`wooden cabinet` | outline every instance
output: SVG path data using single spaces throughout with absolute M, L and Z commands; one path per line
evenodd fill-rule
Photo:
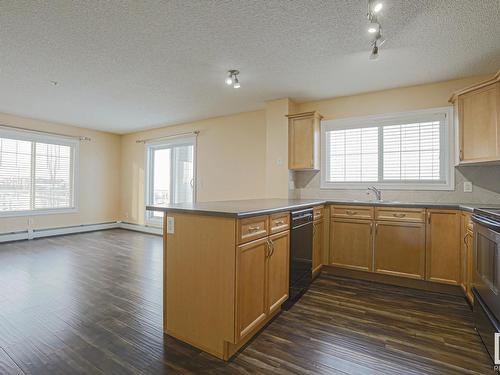
M 237 264 L 236 271 L 237 301 L 236 305 L 237 327 L 237 340 L 243 337 L 266 318 L 268 313 L 266 297 L 267 279 L 267 268 L 268 240 L 265 238 L 242 245 L 237 248 Z
M 288 152 L 288 168 L 292 170 L 320 170 L 320 123 L 322 116 L 316 112 L 306 112 L 287 116 L 289 121 L 288 130 L 289 147 Z
M 472 305 L 473 301 L 472 285 L 473 253 L 473 225 L 470 213 L 462 213 L 461 216 L 461 284 L 464 293 Z
M 323 256 L 323 243 L 324 229 L 323 231 L 324 221 L 322 220 L 318 220 L 313 222 L 313 240 L 312 263 L 312 274 L 317 275 L 321 269 Z
M 330 226 L 330 241 L 332 265 L 358 270 L 368 271 L 372 270 L 373 241 L 372 240 L 373 222 L 369 220 L 349 219 L 337 218 L 333 217 Z
M 460 284 L 460 212 L 451 210 L 427 209 L 426 247 L 426 280 L 450 284 Z
M 289 231 L 276 234 L 269 237 L 271 248 L 268 258 L 268 265 L 267 269 L 268 275 L 268 284 L 267 288 L 268 292 L 268 313 L 271 314 L 280 308 L 283 302 L 284 302 L 288 299 L 289 287 L 289 244 L 290 236 Z
M 500 162 L 500 72 L 498 72 L 494 78 L 455 93 L 450 100 L 454 105 L 457 118 L 459 134 L 459 163 L 464 164 L 488 162 Z
M 289 278 L 289 251 L 290 231 L 285 231 L 237 247 L 236 273 L 236 322 L 237 326 L 236 335 L 237 342 L 253 331 L 272 314 L 280 308 L 282 303 L 288 298 Z
M 380 221 L 375 223 L 374 267 L 374 271 L 378 273 L 407 277 L 417 279 L 425 279 L 425 224 L 421 223 L 384 221 Z

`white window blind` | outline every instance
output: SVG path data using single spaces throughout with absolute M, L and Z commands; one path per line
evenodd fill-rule
M 427 110 L 410 113 L 355 119 L 347 119 L 322 122 L 322 187 L 347 188 L 362 188 L 376 183 L 382 187 L 426 189 L 452 189 L 451 181 L 453 172 L 449 143 L 453 133 L 450 120 L 451 112 L 449 108 L 435 110 Z
M 328 167 L 329 181 L 377 181 L 378 177 L 378 128 L 370 128 L 348 129 L 327 132 L 327 143 L 329 158 Z
M 43 141 L 35 135 L 31 140 L 29 135 L 20 132 L 19 135 L 11 133 L 5 134 L 0 133 L 0 214 L 35 212 L 41 213 L 57 209 L 71 209 L 75 208 L 74 189 L 74 166 L 76 142 L 43 137 Z

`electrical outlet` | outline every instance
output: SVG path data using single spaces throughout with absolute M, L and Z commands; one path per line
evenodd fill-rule
M 463 184 L 463 191 L 469 193 L 471 193 L 473 191 L 473 187 L 472 182 L 468 181 L 465 181 Z
M 171 217 L 167 216 L 167 234 L 174 234 L 175 229 L 174 224 L 174 217 Z
M 282 166 L 283 164 L 283 160 L 282 158 L 278 158 L 276 161 L 276 163 L 278 166 Z

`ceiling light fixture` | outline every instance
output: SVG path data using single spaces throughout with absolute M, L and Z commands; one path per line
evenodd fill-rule
M 380 12 L 383 6 L 382 2 L 377 0 L 368 0 L 368 10 L 367 17 L 369 22 L 368 27 L 368 32 L 373 35 L 373 37 L 370 43 L 372 50 L 369 59 L 374 60 L 378 59 L 379 55 L 379 49 L 385 41 L 385 39 L 382 35 L 382 27 L 378 20 L 378 18 L 376 14 Z
M 376 13 L 380 12 L 383 6 L 382 2 L 376 2 L 373 6 L 373 12 Z
M 233 69 L 228 71 L 228 75 L 225 81 L 225 83 L 229 86 L 233 85 L 233 88 L 240 88 L 240 83 L 238 77 L 239 73 L 240 74 L 239 70 Z

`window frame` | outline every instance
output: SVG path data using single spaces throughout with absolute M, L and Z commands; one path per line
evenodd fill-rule
M 187 136 L 175 137 L 169 140 L 165 140 L 151 141 L 146 143 L 145 152 L 145 185 L 144 198 L 145 206 L 151 205 L 151 189 L 153 185 L 154 169 L 153 152 L 156 150 L 169 148 L 177 146 L 184 146 L 193 145 L 193 203 L 196 202 L 197 182 L 196 184 L 197 168 L 197 135 Z M 157 226 L 162 226 L 163 222 L 163 218 L 154 217 L 154 211 L 145 210 L 145 221 L 146 225 Z M 173 181 L 171 178 L 170 185 L 170 189 L 172 190 Z M 173 161 L 171 157 L 171 165 Z
M 371 186 L 375 186 L 382 189 L 393 190 L 455 190 L 455 175 L 454 171 L 455 149 L 455 129 L 453 106 L 448 106 L 421 110 L 351 118 L 337 119 L 322 121 L 321 126 L 321 150 L 320 189 L 341 189 L 364 190 Z M 409 123 L 416 121 L 426 121 L 425 116 L 444 116 L 440 136 L 440 147 L 443 151 L 443 160 L 440 159 L 440 166 L 444 179 L 434 182 L 429 180 L 420 182 L 416 180 L 385 182 L 380 180 L 383 173 L 383 139 L 380 135 L 383 131 L 379 131 L 379 141 L 378 149 L 379 153 L 379 180 L 367 182 L 333 182 L 327 181 L 327 152 L 326 135 L 327 131 L 371 127 L 377 127 L 381 130 L 384 125 L 395 125 Z
M 71 207 L 63 208 L 52 208 L 12 211 L 0 211 L 0 218 L 7 217 L 32 216 L 58 214 L 79 213 L 79 164 L 80 142 L 78 138 L 51 135 L 47 134 L 40 134 L 33 132 L 21 130 L 10 130 L 3 129 L 0 124 L 0 138 L 6 138 L 24 141 L 28 141 L 34 143 L 45 143 L 72 147 L 72 162 L 71 185 L 72 203 Z M 32 160 L 36 157 L 32 154 Z

